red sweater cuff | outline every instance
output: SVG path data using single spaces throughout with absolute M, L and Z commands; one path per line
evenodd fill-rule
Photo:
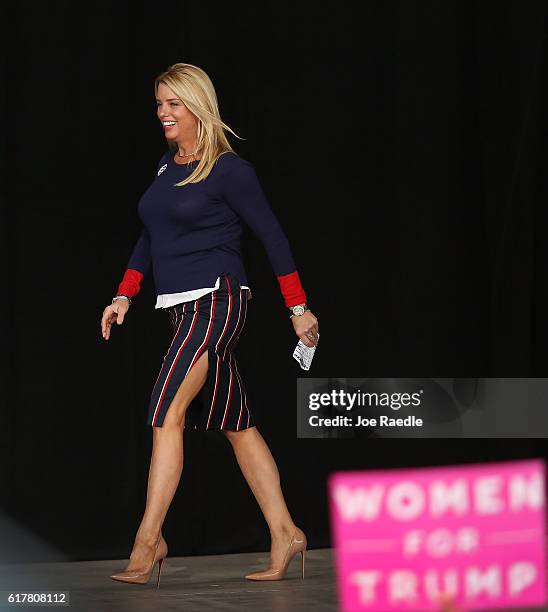
M 140 284 L 142 280 L 144 275 L 139 271 L 134 269 L 128 268 L 125 272 L 124 276 L 121 282 L 118 287 L 117 294 L 124 294 L 129 297 L 133 297 L 139 293 L 140 289 Z
M 306 295 L 300 281 L 297 270 L 289 274 L 277 276 L 281 291 L 284 298 L 285 304 L 288 308 L 300 304 L 306 303 Z

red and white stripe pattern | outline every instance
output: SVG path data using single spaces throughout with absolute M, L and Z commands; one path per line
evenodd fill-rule
M 209 411 L 206 429 L 210 428 L 212 416 L 217 398 L 217 393 L 221 364 L 221 360 L 218 352 L 220 344 L 225 335 L 232 312 L 232 305 L 233 299 L 229 281 L 227 278 L 228 288 L 228 305 L 226 318 L 223 327 L 222 332 L 215 346 L 216 359 L 215 378 L 214 392 Z M 230 403 L 230 399 L 232 395 L 232 370 L 230 370 L 229 383 L 229 387 L 227 397 L 227 407 Z
M 232 274 L 224 274 L 218 290 L 196 300 L 175 306 L 168 310 L 174 317 L 172 321 L 174 335 L 154 387 L 151 399 L 148 424 L 161 427 L 167 411 L 180 385 L 188 373 L 205 351 L 209 352 L 209 360 L 207 388 L 201 397 L 203 406 L 201 413 L 191 402 L 184 420 L 196 429 L 223 429 L 240 430 L 254 425 L 252 416 L 248 408 L 245 388 L 233 354 L 239 335 L 244 327 L 247 309 L 248 289 L 242 289 Z
M 247 305 L 247 296 L 242 296 L 242 290 L 240 287 L 239 294 L 239 303 L 238 318 L 236 324 L 232 333 L 223 352 L 223 360 L 226 360 L 226 352 L 230 345 L 229 364 L 231 375 L 230 381 L 229 396 L 226 403 L 221 426 L 221 429 L 224 429 L 228 413 L 228 409 L 232 395 L 233 376 L 232 349 L 231 343 L 236 335 L 240 333 L 240 322 L 242 319 L 241 314 L 243 302 Z M 240 415 L 237 426 L 237 430 L 239 430 L 240 419 L 242 410 L 243 401 L 241 384 L 239 378 L 237 378 L 237 382 L 240 392 Z
M 164 357 L 162 367 L 155 382 L 154 387 L 157 384 L 163 369 L 167 357 L 179 332 L 179 330 L 184 318 L 186 304 L 183 304 L 182 313 L 181 311 L 179 324 L 177 324 L 177 313 L 175 313 L 175 317 L 174 326 L 177 330 L 174 335 L 171 343 L 169 348 Z
M 192 318 L 192 323 L 184 340 L 179 347 L 176 353 L 175 358 L 172 362 L 169 368 L 168 373 L 163 384 L 159 398 L 154 409 L 152 420 L 152 424 L 154 427 L 157 423 L 158 412 L 160 407 L 161 406 L 169 383 L 180 356 L 188 342 L 194 330 L 198 313 L 198 305 L 200 298 L 197 301 L 196 309 Z M 183 317 L 181 317 L 181 322 L 183 321 Z
M 243 382 L 239 373 L 236 360 L 230 355 L 231 362 L 235 370 L 240 392 L 240 410 L 236 429 L 239 430 L 243 428 L 241 427 L 244 405 L 247 416 L 245 429 L 249 427 L 251 416 L 247 406 L 247 402 L 245 390 L 243 386 Z M 240 311 L 243 302 L 244 306 L 244 313 L 241 328 L 244 328 L 247 309 L 247 301 L 246 296 L 240 296 Z M 238 327 L 240 316 L 236 328 Z

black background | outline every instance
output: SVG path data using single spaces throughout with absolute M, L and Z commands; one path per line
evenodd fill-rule
M 223 120 L 244 140 L 229 137 L 236 152 L 253 163 L 270 202 L 287 235 L 311 309 L 319 319 L 321 340 L 309 375 L 290 356 L 297 341 L 262 244 L 246 227 L 244 259 L 253 296 L 237 353 L 254 416 L 277 461 L 287 502 L 295 522 L 307 532 L 310 548 L 330 545 L 325 482 L 327 473 L 341 469 L 444 464 L 545 456 L 545 440 L 296 440 L 296 377 L 547 376 L 548 362 L 546 313 L 547 244 L 546 1 L 400 0 L 354 4 L 328 5 L 289 2 L 243 3 L 151 2 L 14 4 L 4 7 L 2 222 L 2 345 L 8 358 L 2 379 L 0 509 L 73 559 L 127 557 L 144 508 L 151 436 L 145 421 L 149 396 L 171 334 L 166 314 L 154 309 L 155 293 L 150 275 L 121 328 L 116 326 L 108 343 L 102 339 L 99 319 L 117 287 L 141 228 L 136 206 L 167 146 L 155 110 L 153 78 L 176 61 L 197 64 L 209 74 L 216 88 Z M 163 529 L 173 555 L 268 550 L 268 528 L 222 434 L 187 432 L 183 477 Z

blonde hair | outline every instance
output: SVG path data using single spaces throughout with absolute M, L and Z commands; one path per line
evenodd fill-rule
M 199 163 L 189 177 L 173 186 L 182 186 L 188 183 L 196 183 L 207 178 L 219 156 L 228 151 L 234 152 L 223 131 L 228 130 L 238 138 L 240 138 L 232 129 L 221 120 L 216 93 L 212 82 L 206 72 L 198 67 L 187 63 L 175 63 L 156 78 L 154 84 L 155 94 L 157 98 L 159 84 L 163 83 L 172 90 L 177 97 L 183 102 L 190 112 L 194 114 L 198 120 L 196 139 L 196 152 L 200 157 Z M 178 150 L 177 142 L 168 141 L 171 152 Z

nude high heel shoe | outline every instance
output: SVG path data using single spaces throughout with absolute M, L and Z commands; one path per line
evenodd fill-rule
M 284 578 L 289 564 L 295 555 L 299 552 L 301 553 L 301 567 L 302 579 L 304 579 L 304 574 L 305 556 L 307 545 L 307 540 L 305 534 L 301 529 L 297 528 L 285 554 L 281 567 L 278 569 L 270 567 L 266 570 L 260 572 L 256 572 L 245 576 L 246 579 L 251 580 L 261 581 L 280 580 Z
M 157 588 L 159 587 L 160 577 L 164 559 L 167 557 L 168 548 L 166 542 L 161 534 L 157 543 L 154 556 L 150 566 L 146 568 L 134 570 L 127 570 L 110 576 L 111 579 L 118 581 L 135 584 L 144 584 L 148 583 L 156 563 L 158 563 Z

